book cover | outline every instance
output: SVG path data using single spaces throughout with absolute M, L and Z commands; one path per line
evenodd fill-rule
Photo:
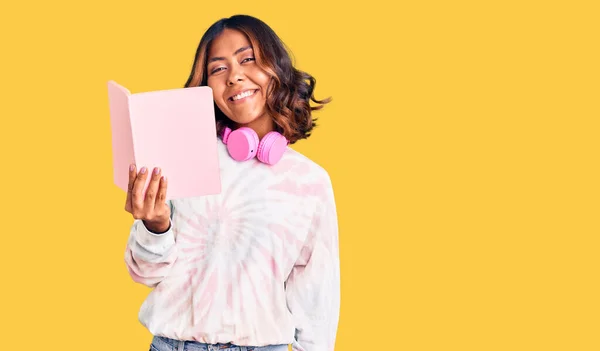
M 128 168 L 131 163 L 136 163 L 138 171 L 145 165 L 151 173 L 154 167 L 160 167 L 164 176 L 168 178 L 167 200 L 171 199 L 218 194 L 221 190 L 214 105 L 212 91 L 209 87 L 192 87 L 143 92 L 133 94 L 126 88 L 111 80 L 108 84 L 108 93 L 112 139 L 113 169 L 114 184 L 126 192 L 128 184 Z M 144 193 L 152 177 L 148 176 L 144 189 Z

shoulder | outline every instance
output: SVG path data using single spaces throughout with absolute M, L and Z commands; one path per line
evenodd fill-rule
M 330 183 L 331 179 L 328 171 L 324 167 L 300 152 L 290 147 L 288 149 L 284 158 L 282 158 L 281 162 L 286 169 L 297 172 L 313 181 Z
M 268 186 L 281 183 L 290 184 L 292 183 L 299 187 L 312 190 L 307 195 L 322 191 L 317 191 L 318 188 L 331 187 L 331 182 L 330 175 L 324 167 L 300 152 L 288 146 L 280 161 L 273 165 L 264 164 L 257 159 L 249 160 L 245 162 L 234 161 L 229 155 L 225 145 L 219 141 L 219 152 L 221 175 L 226 178 L 232 177 L 239 181 L 241 176 L 244 175 L 241 179 L 254 182 L 259 182 Z
M 286 152 L 285 156 L 280 161 L 280 172 L 285 172 L 287 177 L 297 183 L 302 191 L 303 197 L 311 197 L 318 201 L 327 203 L 334 202 L 334 193 L 332 180 L 329 172 L 321 165 L 295 149 L 289 148 Z

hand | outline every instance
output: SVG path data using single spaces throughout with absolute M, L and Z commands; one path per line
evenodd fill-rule
M 142 167 L 138 175 L 135 165 L 131 165 L 129 172 L 129 179 L 125 210 L 133 215 L 134 218 L 143 220 L 147 228 L 154 232 L 164 232 L 169 228 L 170 222 L 170 208 L 165 202 L 167 187 L 167 181 L 165 177 L 161 177 L 161 170 L 157 167 L 151 175 L 151 179 L 145 194 L 142 192 L 148 176 L 148 171 L 146 167 Z

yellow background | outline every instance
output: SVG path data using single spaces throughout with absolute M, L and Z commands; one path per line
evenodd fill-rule
M 148 289 L 131 281 L 122 260 L 131 218 L 123 209 L 125 195 L 113 185 L 106 82 L 112 78 L 136 92 L 181 87 L 187 78 L 198 41 L 209 23 L 238 12 L 254 15 L 269 23 L 294 52 L 298 66 L 317 77 L 317 97 L 333 96 L 334 102 L 317 115 L 321 121 L 312 138 L 293 147 L 329 169 L 338 201 L 342 271 L 342 309 L 336 350 L 600 350 L 599 207 L 599 8 L 590 1 L 405 1 L 393 6 L 383 1 L 346 2 L 309 1 L 299 2 L 179 1 L 106 1 L 10 2 L 0 9 L 1 47 L 2 215 L 0 312 L 3 350 L 147 350 L 151 338 L 136 317 Z

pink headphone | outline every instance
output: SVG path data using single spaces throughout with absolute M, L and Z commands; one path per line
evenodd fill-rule
M 233 159 L 239 161 L 246 161 L 256 156 L 258 160 L 266 164 L 272 165 L 278 162 L 281 158 L 286 150 L 289 141 L 281 134 L 275 131 L 271 131 L 264 136 L 260 142 L 257 134 L 253 129 L 246 127 L 242 127 L 233 131 L 227 127 L 223 130 L 222 139 L 227 146 L 228 152 Z

